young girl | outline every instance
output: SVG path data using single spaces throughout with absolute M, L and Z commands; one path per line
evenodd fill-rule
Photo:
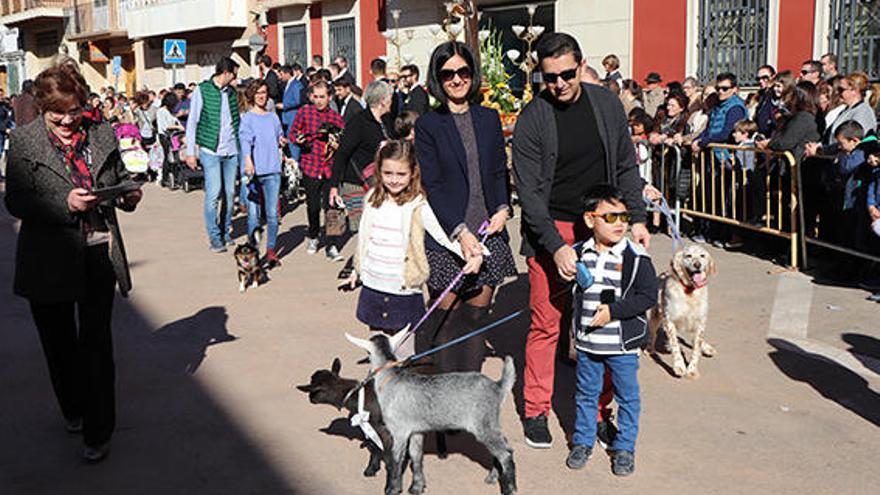
M 424 245 L 425 231 L 444 247 L 463 258 L 460 245 L 450 241 L 437 220 L 427 201 L 420 182 L 420 173 L 413 144 L 408 140 L 387 141 L 379 147 L 376 157 L 377 184 L 365 196 L 363 213 L 360 223 L 357 251 L 355 255 L 355 271 L 348 280 L 352 289 L 359 278 L 363 284 L 356 312 L 358 320 L 368 325 L 370 329 L 392 335 L 409 324 L 414 324 L 423 316 L 425 309 L 421 288 L 428 278 L 429 270 Z M 478 273 L 483 255 L 466 259 L 464 273 Z M 399 360 L 412 355 L 415 338 L 409 338 L 397 352 Z

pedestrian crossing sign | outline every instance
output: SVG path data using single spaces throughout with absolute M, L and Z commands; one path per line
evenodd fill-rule
M 164 39 L 163 60 L 165 64 L 186 64 L 186 40 L 176 39 Z

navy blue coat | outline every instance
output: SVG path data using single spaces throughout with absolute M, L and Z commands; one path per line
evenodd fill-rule
M 444 107 L 425 114 L 417 120 L 415 130 L 415 144 L 428 201 L 439 222 L 447 234 L 451 234 L 464 221 L 469 198 L 469 187 L 466 152 L 451 113 Z M 480 170 L 486 209 L 490 216 L 509 203 L 509 173 L 500 119 L 497 110 L 475 105 L 469 109 L 477 140 Z M 439 246 L 429 236 L 426 241 L 426 247 L 438 250 Z M 506 231 L 501 231 L 503 238 L 508 240 Z

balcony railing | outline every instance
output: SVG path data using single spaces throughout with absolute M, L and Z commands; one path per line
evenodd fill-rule
M 74 39 L 79 38 L 86 38 L 92 35 L 104 35 L 112 33 L 124 33 L 126 25 L 126 13 L 131 0 L 93 0 L 89 2 L 85 0 L 77 0 L 67 10 L 67 27 L 66 32 L 67 36 Z
M 68 6 L 71 0 L 0 0 L 0 15 L 5 16 L 23 12 L 27 10 L 42 8 L 64 8 Z

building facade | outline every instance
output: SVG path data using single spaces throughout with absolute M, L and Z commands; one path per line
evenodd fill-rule
M 188 82 L 208 78 L 218 57 L 230 54 L 242 65 L 241 75 L 260 75 L 252 61 L 260 50 L 277 62 L 311 65 L 311 55 L 321 54 L 328 65 L 335 55 L 345 55 L 359 84 L 369 81 L 369 61 L 383 56 L 392 68 L 410 62 L 420 66 L 423 80 L 432 48 L 449 37 L 437 26 L 448 12 L 442 0 L 0 0 L 0 85 L 15 93 L 22 80 L 36 76 L 60 50 L 78 59 L 92 87 L 111 85 L 129 93 L 140 87 L 163 88 L 176 80 Z M 865 70 L 874 79 L 880 78 L 880 2 L 873 0 L 537 0 L 532 2 L 512 0 L 473 0 L 480 14 L 480 29 L 491 27 L 501 32 L 505 48 L 525 52 L 526 45 L 512 32 L 513 26 L 529 24 L 529 5 L 535 10 L 531 20 L 546 31 L 565 31 L 579 39 L 588 63 L 602 74 L 601 59 L 608 54 L 617 54 L 624 76 L 643 81 L 648 72 L 659 72 L 665 81 L 679 80 L 690 74 L 707 81 L 720 71 L 732 71 L 750 85 L 757 67 L 767 62 L 781 69 L 798 69 L 802 61 L 830 52 L 840 55 L 842 71 Z M 173 71 L 162 61 L 163 39 L 185 39 L 188 44 L 187 63 Z M 510 64 L 515 86 L 524 84 L 524 77 Z

